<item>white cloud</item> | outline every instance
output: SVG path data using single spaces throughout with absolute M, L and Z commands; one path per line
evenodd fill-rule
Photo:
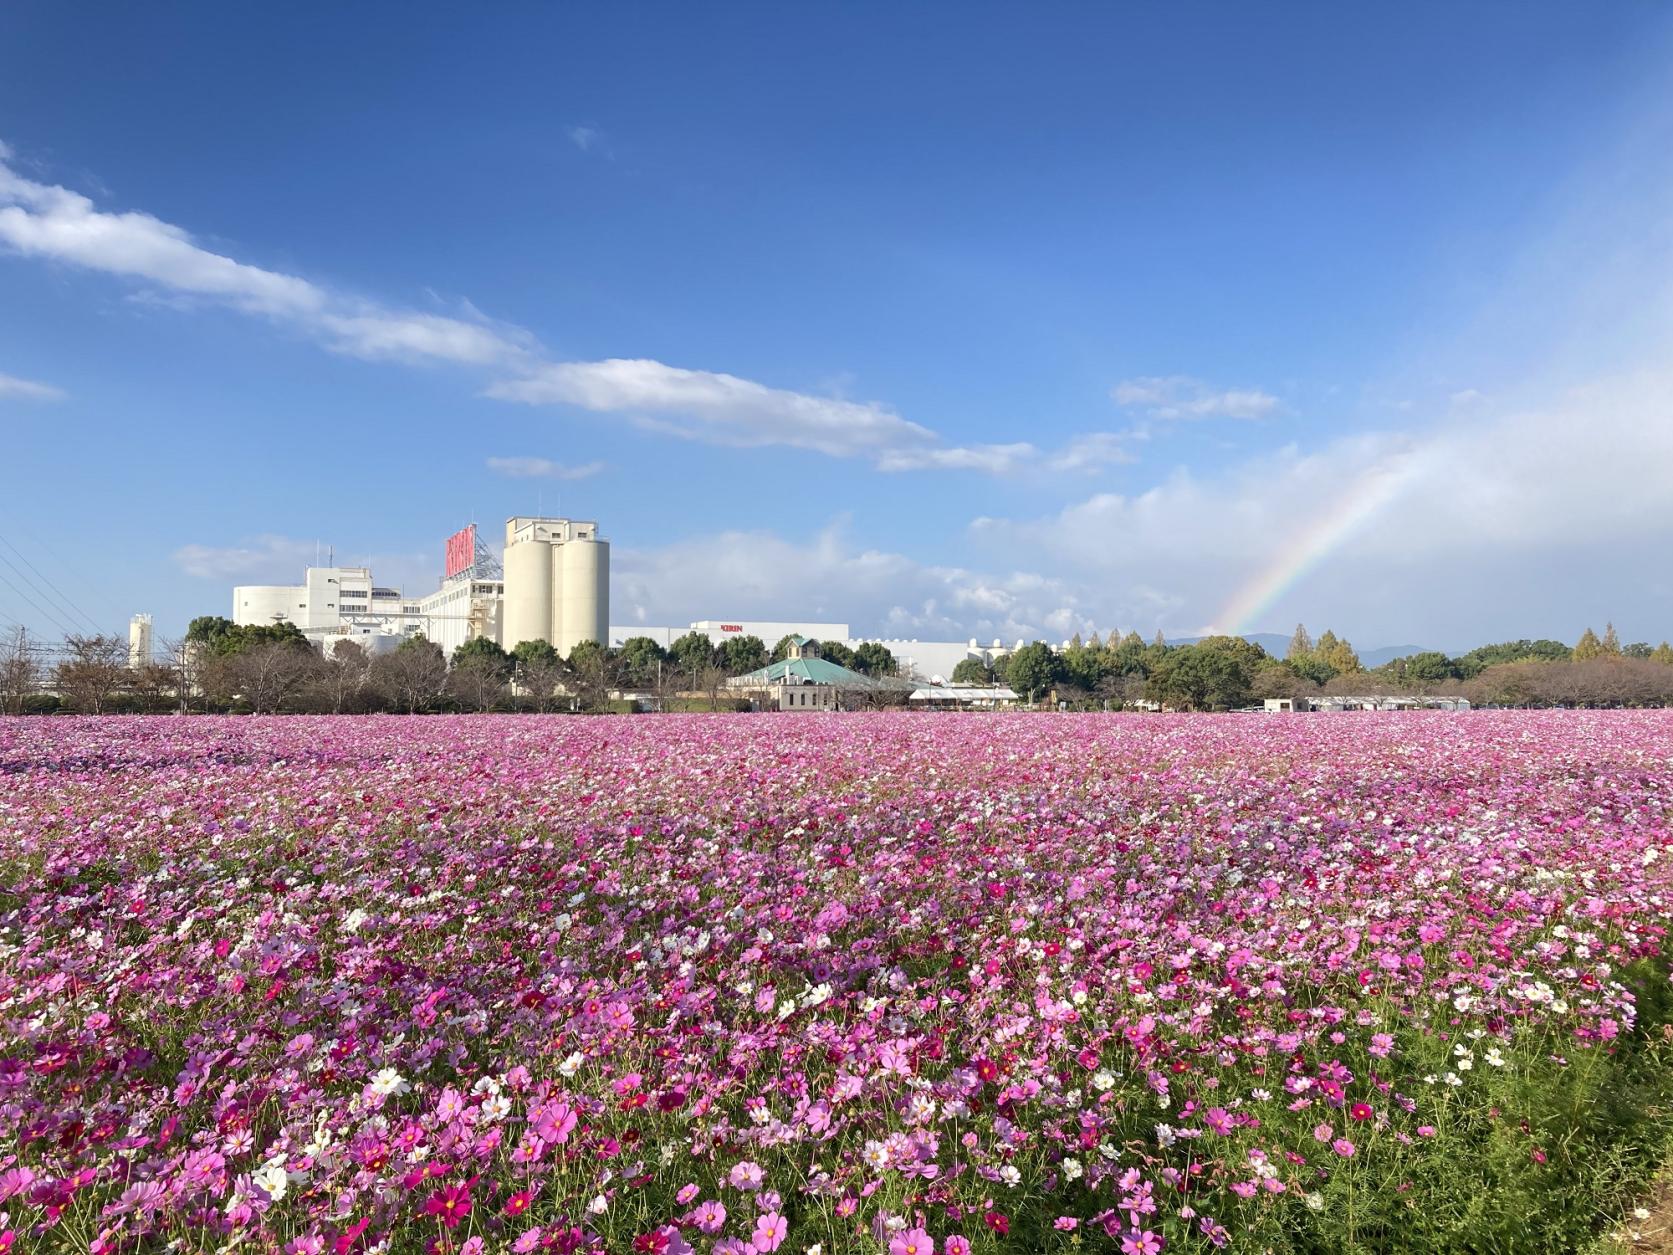
M 933 444 L 937 437 L 926 428 L 905 420 L 880 404 L 825 398 L 768 386 L 725 373 L 680 368 L 645 359 L 610 359 L 601 361 L 548 364 L 524 378 L 503 381 L 488 388 L 491 397 L 534 404 L 567 404 L 595 412 L 641 415 L 663 432 L 720 444 L 740 446 L 787 445 L 842 457 Z
M 589 151 L 602 142 L 603 135 L 600 129 L 592 125 L 578 124 L 567 127 L 567 134 L 572 143 L 583 152 Z
M 177 566 L 187 574 L 198 578 L 224 580 L 243 577 L 257 577 L 277 583 L 293 583 L 301 579 L 304 567 L 315 562 L 316 542 L 297 540 L 275 534 L 264 534 L 234 546 L 211 546 L 193 543 L 175 550 L 173 558 Z
M 432 552 L 397 551 L 369 554 L 336 550 L 312 540 L 303 540 L 277 534 L 262 534 L 231 545 L 186 544 L 171 554 L 177 569 L 194 578 L 230 583 L 291 585 L 302 581 L 306 567 L 334 560 L 339 565 L 369 565 L 379 585 L 427 591 L 433 587 L 442 567 L 442 549 L 439 541 Z
M 602 461 L 594 461 L 576 465 L 568 465 L 537 457 L 489 457 L 486 462 L 488 468 L 500 474 L 515 478 L 550 478 L 562 480 L 578 480 L 592 476 L 606 468 Z
M 1260 622 L 1236 626 L 1268 630 L 1328 611 L 1340 623 L 1377 621 L 1379 632 L 1422 632 L 1421 623 L 1454 622 L 1468 644 L 1468 621 L 1487 626 L 1503 617 L 1497 596 L 1511 595 L 1535 621 L 1526 632 L 1558 631 L 1557 615 L 1607 617 L 1606 598 L 1636 599 L 1635 590 L 1662 562 L 1659 554 L 1673 523 L 1673 371 L 1624 375 L 1562 394 L 1540 409 L 1491 410 L 1482 402 L 1423 433 L 1372 433 L 1341 438 L 1311 450 L 1292 445 L 1205 475 L 1180 469 L 1143 493 L 1097 493 L 1048 517 L 1021 520 L 977 519 L 972 529 L 996 560 L 1031 554 L 1042 567 L 1094 583 L 1162 589 L 1177 611 L 1163 622 L 1171 633 L 1205 627 L 1245 589 L 1272 572 L 1279 590 Z
M 428 360 L 483 366 L 509 367 L 529 357 L 533 341 L 524 333 L 485 323 L 384 307 L 365 299 L 337 294 L 304 278 L 244 263 L 202 247 L 183 229 L 141 212 L 114 213 L 98 210 L 90 199 L 65 188 L 38 183 L 14 172 L 0 152 L 0 245 L 22 254 L 154 284 L 165 293 L 200 298 L 300 328 L 336 351 L 367 359 Z
M 1140 377 L 1123 381 L 1110 390 L 1112 399 L 1121 407 L 1141 409 L 1153 417 L 1164 419 L 1195 419 L 1217 417 L 1240 419 L 1259 419 L 1272 414 L 1279 406 L 1278 398 L 1257 388 L 1218 389 L 1188 375 Z
M 38 401 L 56 401 L 65 399 L 67 395 L 62 389 L 46 384 L 0 373 L 0 398 L 10 397 Z
M 859 634 L 928 639 L 1062 639 L 1091 627 L 1095 613 L 1084 589 L 1028 570 L 998 572 L 922 564 L 902 554 L 852 546 L 841 519 L 804 543 L 765 532 L 731 531 L 653 549 L 613 548 L 612 617 L 619 622 L 680 623 L 721 614 L 766 619 L 797 617 L 846 621 Z M 781 574 L 789 569 L 798 573 L 794 591 L 789 592 Z
M 722 372 L 682 368 L 647 359 L 550 362 L 527 331 L 486 319 L 466 300 L 461 317 L 386 307 L 364 298 L 338 293 L 308 279 L 248 264 L 205 248 L 185 230 L 144 213 L 102 211 L 84 195 L 21 176 L 8 164 L 9 150 L 0 149 L 0 248 L 150 284 L 146 297 L 167 302 L 209 301 L 302 330 L 335 351 L 370 360 L 449 363 L 484 368 L 498 375 L 486 395 L 534 405 L 566 404 L 600 414 L 620 415 L 641 428 L 716 444 L 743 447 L 788 446 L 840 457 L 869 457 L 886 469 L 968 469 L 1003 475 L 1027 468 L 1086 470 L 1124 459 L 1109 434 L 1093 434 L 1054 454 L 1041 454 L 1027 444 L 948 446 L 930 429 L 903 418 L 879 402 L 860 402 L 777 388 Z M 577 127 L 570 137 L 584 148 L 601 141 L 596 128 Z

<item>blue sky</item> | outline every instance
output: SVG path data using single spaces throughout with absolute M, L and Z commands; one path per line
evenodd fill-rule
M 91 22 L 58 4 L 23 2 L 0 9 L 0 414 L 12 468 L 0 500 L 0 616 L 45 631 L 152 611 L 165 634 L 229 604 L 232 583 L 293 580 L 319 540 L 415 591 L 433 586 L 447 532 L 541 507 L 599 519 L 614 546 L 613 620 L 661 623 L 720 616 L 837 618 L 892 637 L 1065 636 L 1071 631 L 1335 628 L 1367 646 L 1414 642 L 1459 649 L 1511 635 L 1573 636 L 1612 617 L 1627 639 L 1673 636 L 1669 314 L 1673 311 L 1673 12 L 1660 5 L 1170 6 L 494 7 L 487 12 L 381 5 L 121 7 Z M 28 559 L 71 607 L 29 604 Z

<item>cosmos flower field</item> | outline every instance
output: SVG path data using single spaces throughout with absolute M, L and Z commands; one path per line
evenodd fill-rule
M 1467 715 L 1223 716 L 933 715 L 0 720 L 0 1251 L 875 1253 L 1579 1250 L 1618 1220 L 1668 1153 L 1670 880 L 1673 876 L 1673 719 L 1660 712 L 1475 712 Z

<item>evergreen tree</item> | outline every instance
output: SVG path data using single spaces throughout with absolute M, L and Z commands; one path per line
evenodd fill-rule
M 1575 662 L 1587 661 L 1601 656 L 1603 652 L 1603 646 L 1593 630 L 1588 626 L 1575 645 L 1572 652 L 1572 657 Z
M 1286 659 L 1293 660 L 1309 655 L 1314 652 L 1314 644 L 1304 625 L 1298 623 L 1291 638 L 1286 655 Z
M 1673 665 L 1673 647 L 1664 639 L 1651 654 L 1652 660 L 1665 665 Z
M 1609 657 L 1620 657 L 1622 652 L 1621 645 L 1618 634 L 1612 623 L 1608 622 L 1606 626 L 1606 631 L 1600 645 L 1602 655 Z

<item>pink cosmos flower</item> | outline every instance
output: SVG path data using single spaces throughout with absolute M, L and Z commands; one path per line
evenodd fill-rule
M 787 1233 L 787 1220 L 777 1211 L 758 1216 L 750 1244 L 763 1255 L 777 1250 L 784 1240 Z M 899 1255 L 895 1251 L 890 1255 Z
M 741 1161 L 731 1169 L 728 1180 L 733 1187 L 750 1193 L 759 1189 L 764 1180 L 764 1171 L 760 1166 L 752 1161 Z
M 934 1242 L 923 1228 L 917 1228 L 896 1235 L 889 1244 L 889 1255 L 934 1255 Z
M 1123 1235 L 1121 1241 L 1121 1255 L 1159 1255 L 1164 1246 L 1164 1241 L 1160 1235 L 1148 1230 L 1133 1230 Z
M 1355 1144 L 1345 1138 L 1338 1138 L 1332 1142 L 1332 1150 L 1338 1155 L 1344 1158 L 1351 1157 L 1355 1152 Z
M 725 1222 L 727 1211 L 723 1204 L 717 1201 L 703 1201 L 691 1214 L 691 1220 L 703 1234 L 712 1235 L 719 1232 Z
M 444 1225 L 451 1229 L 459 1224 L 471 1211 L 472 1202 L 468 1187 L 460 1186 L 448 1186 L 431 1195 L 424 1204 L 425 1213 L 439 1217 Z
M 943 1255 L 971 1255 L 971 1247 L 968 1239 L 961 1235 L 953 1234 L 945 1238 L 943 1244 Z

